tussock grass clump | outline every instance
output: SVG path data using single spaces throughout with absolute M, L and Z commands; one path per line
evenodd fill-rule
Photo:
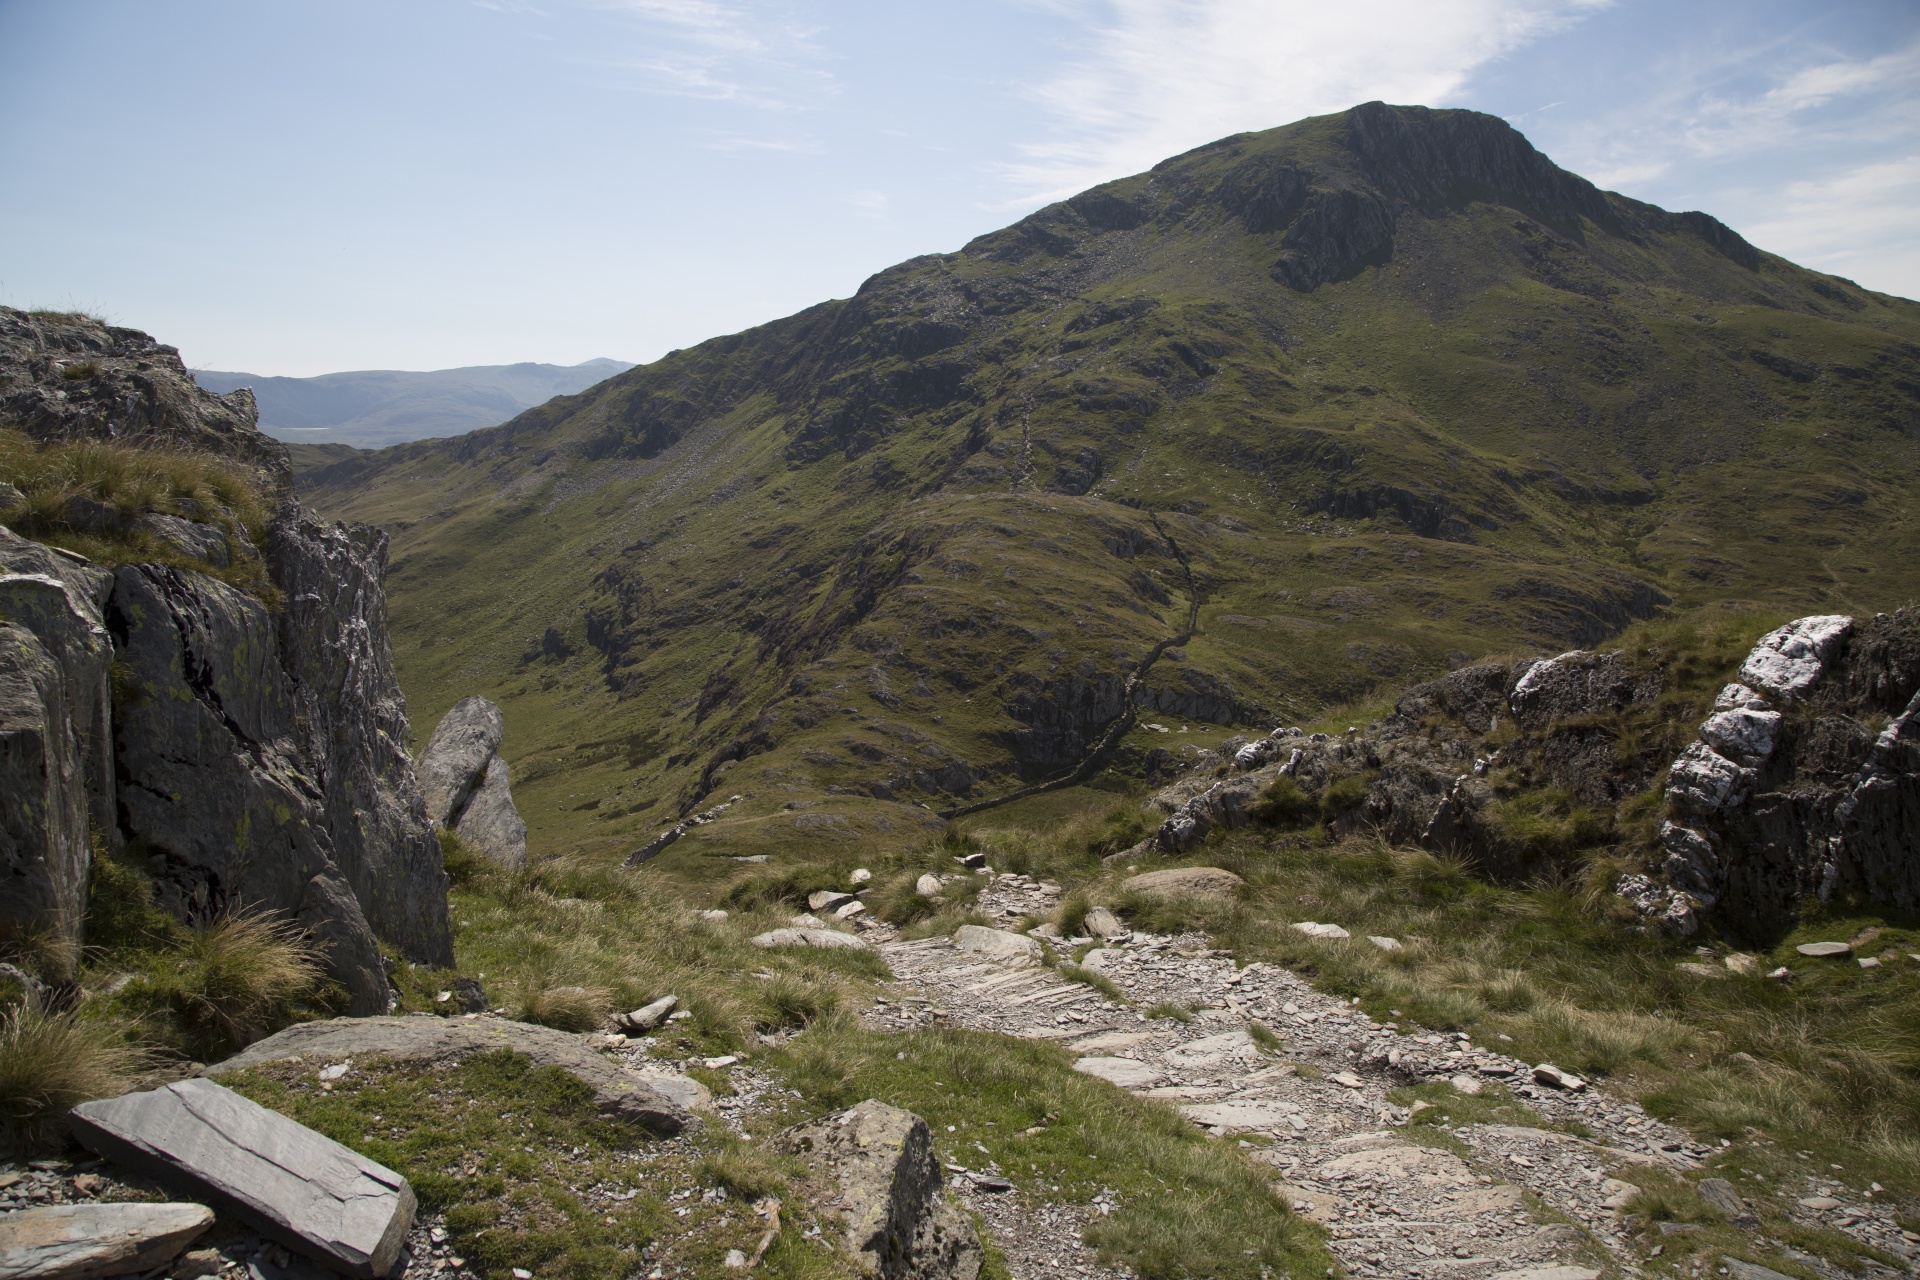
M 63 1129 L 65 1112 L 80 1102 L 125 1093 L 150 1063 L 150 1054 L 127 1041 L 117 1028 L 101 1020 L 83 1018 L 74 1013 L 49 1013 L 17 1007 L 0 1012 L 0 1127 L 11 1141 L 38 1144 L 50 1141 Z
M 761 1024 L 771 1030 L 805 1026 L 819 1018 L 833 1013 L 841 1007 L 842 992 L 836 985 L 787 974 L 780 974 L 763 984 L 760 990 Z
M 167 993 L 188 1022 L 198 1026 L 208 1038 L 238 1046 L 249 1043 L 294 1018 L 296 1004 L 318 994 L 324 979 L 318 950 L 295 925 L 263 912 L 243 909 L 229 911 L 190 933 L 173 969 Z
M 95 441 L 67 441 L 41 445 L 17 430 L 0 429 L 0 479 L 22 492 L 26 503 L 5 514 L 6 524 L 26 536 L 55 543 L 107 563 L 148 562 L 176 564 L 205 571 L 257 595 L 268 594 L 267 578 L 256 554 L 232 554 L 227 568 L 212 567 L 128 523 L 138 516 L 158 512 L 220 527 L 236 552 L 243 543 L 260 544 L 270 516 L 267 500 L 243 471 L 209 455 L 137 448 Z M 66 376 L 72 377 L 79 365 L 68 365 Z
M 583 1032 L 593 1030 L 603 1025 L 613 1010 L 612 993 L 602 988 L 573 985 L 536 986 L 523 994 L 516 1011 L 521 1020 L 565 1031 Z

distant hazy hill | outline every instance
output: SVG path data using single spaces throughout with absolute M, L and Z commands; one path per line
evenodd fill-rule
M 336 443 L 373 448 L 430 437 L 445 437 L 504 422 L 524 410 L 559 395 L 572 395 L 633 366 L 604 357 L 569 367 L 538 363 L 466 367 L 423 372 L 376 370 L 341 372 L 302 379 L 208 370 L 192 370 L 199 385 L 218 394 L 250 386 L 257 396 L 262 430 L 289 443 L 318 444 Z

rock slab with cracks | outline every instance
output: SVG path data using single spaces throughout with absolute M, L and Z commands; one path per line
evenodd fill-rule
M 334 1271 L 363 1280 L 389 1275 L 398 1259 L 414 1215 L 415 1197 L 405 1178 L 347 1148 L 212 1081 L 191 1078 L 150 1091 L 80 1105 L 71 1111 L 75 1135 L 91 1150 L 130 1169 L 205 1200 L 268 1237 Z
M 625 1070 L 592 1048 L 583 1037 L 541 1026 L 496 1018 L 413 1017 L 340 1018 L 294 1025 L 205 1070 L 206 1075 L 215 1076 L 290 1058 L 333 1061 L 373 1056 L 438 1065 L 454 1063 L 474 1055 L 505 1049 L 526 1056 L 536 1067 L 554 1066 L 593 1089 L 598 1110 L 663 1135 L 675 1135 L 692 1123 L 686 1108 L 657 1083 Z
M 167 1265 L 214 1222 L 214 1213 L 200 1204 L 131 1202 L 44 1206 L 0 1214 L 0 1280 L 82 1280 L 142 1273 Z
M 526 827 L 511 799 L 509 765 L 497 754 L 504 737 L 504 717 L 498 706 L 482 696 L 471 696 L 457 703 L 439 723 L 419 759 L 417 768 L 429 819 L 437 826 L 452 831 L 486 857 L 509 867 L 522 867 L 526 860 Z
M 805 1157 L 823 1192 L 821 1200 L 840 1204 L 844 1225 L 841 1244 L 862 1274 L 890 1280 L 978 1280 L 984 1255 L 975 1233 L 944 1194 L 942 1177 L 928 1123 L 913 1113 L 870 1099 L 819 1121 L 788 1130 L 775 1141 L 778 1149 Z

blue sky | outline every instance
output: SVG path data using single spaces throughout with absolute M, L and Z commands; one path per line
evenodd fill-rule
M 198 366 L 278 374 L 614 356 L 638 361 L 852 292 L 871 272 L 918 253 L 951 249 L 1052 199 L 1224 135 L 1376 99 L 1475 108 L 1508 117 L 1559 163 L 1639 199 L 1715 213 L 1762 247 L 1888 292 L 1920 297 L 1920 3 L 1894 0 L 963 0 L 0 0 L 0 302 L 89 309 L 158 334 Z

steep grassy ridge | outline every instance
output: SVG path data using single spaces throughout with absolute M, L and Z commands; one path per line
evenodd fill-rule
M 1145 749 L 1298 717 L 1487 651 L 1590 643 L 1663 606 L 1739 597 L 1780 612 L 1888 607 L 1914 595 L 1920 308 L 1760 253 L 1708 216 L 1670 213 L 1601 191 L 1554 166 L 1494 117 L 1373 104 L 1264 133 L 1234 136 L 1049 208 L 953 253 L 918 258 L 875 276 L 853 297 L 678 353 L 459 440 L 400 446 L 308 472 L 311 502 L 394 530 L 394 646 L 420 724 L 471 691 L 500 700 L 534 846 L 624 854 L 681 815 L 746 797 L 663 855 L 666 870 L 709 882 L 716 857 L 900 845 L 949 807 L 1065 771 L 1133 704 L 1169 731 L 1134 730 L 1114 758 L 1123 773 L 1146 768 Z

